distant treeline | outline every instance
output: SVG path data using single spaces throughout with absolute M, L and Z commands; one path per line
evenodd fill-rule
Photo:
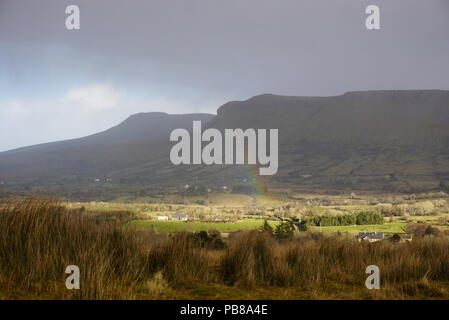
M 384 220 L 383 216 L 379 213 L 373 212 L 361 212 L 356 214 L 330 215 L 312 216 L 307 218 L 307 224 L 313 226 L 339 226 L 360 225 L 364 225 L 383 224 Z

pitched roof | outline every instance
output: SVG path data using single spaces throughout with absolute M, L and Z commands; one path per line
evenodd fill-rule
M 178 214 L 173 214 L 172 217 L 175 218 L 184 218 L 188 217 L 188 214 L 182 213 L 176 213 Z
M 363 239 L 363 238 L 376 239 L 383 239 L 384 237 L 384 233 L 382 232 L 360 232 L 357 237 Z

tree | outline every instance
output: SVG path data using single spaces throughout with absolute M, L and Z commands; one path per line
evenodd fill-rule
M 401 239 L 400 235 L 396 234 L 395 234 L 391 237 L 391 241 L 395 242 L 399 242 Z
M 294 232 L 295 228 L 292 222 L 287 221 L 281 223 L 276 226 L 274 233 L 274 235 L 277 240 L 284 241 L 292 240 L 294 236 Z
M 299 232 L 300 231 L 308 231 L 309 229 L 306 221 L 297 221 L 299 222 L 294 222 L 294 223 L 296 226 Z

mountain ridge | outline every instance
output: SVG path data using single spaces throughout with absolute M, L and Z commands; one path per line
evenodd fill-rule
M 449 90 L 377 90 L 373 91 L 351 91 L 338 96 L 316 97 L 301 97 L 267 94 L 259 95 L 243 101 L 231 101 L 218 108 L 217 115 L 206 114 L 170 115 L 163 113 L 140 113 L 132 115 L 119 124 L 105 131 L 81 139 L 90 139 L 91 143 L 75 145 L 57 141 L 50 153 L 35 145 L 28 150 L 41 150 L 39 156 L 25 150 L 18 153 L 0 153 L 0 180 L 9 176 L 9 181 L 32 180 L 35 185 L 45 185 L 51 180 L 63 184 L 70 178 L 83 185 L 97 176 L 109 176 L 126 184 L 163 185 L 177 185 L 194 180 L 204 184 L 237 184 L 246 178 L 244 166 L 175 166 L 170 163 L 168 155 L 172 144 L 169 140 L 170 131 L 178 127 L 190 130 L 194 119 L 203 121 L 203 127 L 212 127 L 222 130 L 226 128 L 250 128 L 279 129 L 279 171 L 277 175 L 267 178 L 274 184 L 299 186 L 307 189 L 336 188 L 383 190 L 435 189 L 440 181 L 449 179 Z M 102 143 L 106 131 L 109 138 L 113 137 L 117 143 L 110 145 Z
M 165 120 L 160 118 L 179 117 L 179 125 L 184 126 L 183 119 L 190 121 L 194 119 L 198 119 L 204 121 L 208 121 L 216 115 L 204 113 L 171 114 L 163 112 L 140 112 L 131 115 L 120 123 L 105 130 L 85 136 L 77 138 L 73 138 L 64 140 L 60 140 L 21 147 L 8 150 L 0 152 L 0 157 L 2 154 L 11 153 L 17 151 L 21 151 L 25 149 L 32 149 L 38 147 L 42 147 L 56 144 L 65 143 L 77 142 L 81 141 L 88 140 L 94 137 L 98 137 L 113 132 L 118 129 L 129 124 L 135 125 L 137 123 L 133 123 L 136 118 L 140 122 L 142 119 L 142 117 L 155 116 L 159 116 L 155 119 L 151 119 L 154 121 L 158 121 Z M 125 143 L 130 141 L 116 141 L 115 142 Z M 168 128 L 177 126 L 175 124 Z M 162 136 L 162 134 L 159 134 L 158 137 Z M 143 140 L 147 140 L 147 138 Z

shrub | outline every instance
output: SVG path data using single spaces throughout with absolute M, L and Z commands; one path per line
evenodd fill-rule
M 209 233 L 206 231 L 200 231 L 189 235 L 189 236 L 197 246 L 201 248 L 218 249 L 223 249 L 225 246 L 225 244 L 221 238 L 221 234 L 219 231 L 215 230 L 210 230 Z
M 416 236 L 427 236 L 431 235 L 436 236 L 442 235 L 442 232 L 437 228 L 427 224 L 421 223 L 411 223 L 407 224 L 405 229 L 407 233 L 412 234 Z
M 285 241 L 292 240 L 294 236 L 294 232 L 295 228 L 292 222 L 286 221 L 277 225 L 273 233 L 275 238 L 280 241 Z

